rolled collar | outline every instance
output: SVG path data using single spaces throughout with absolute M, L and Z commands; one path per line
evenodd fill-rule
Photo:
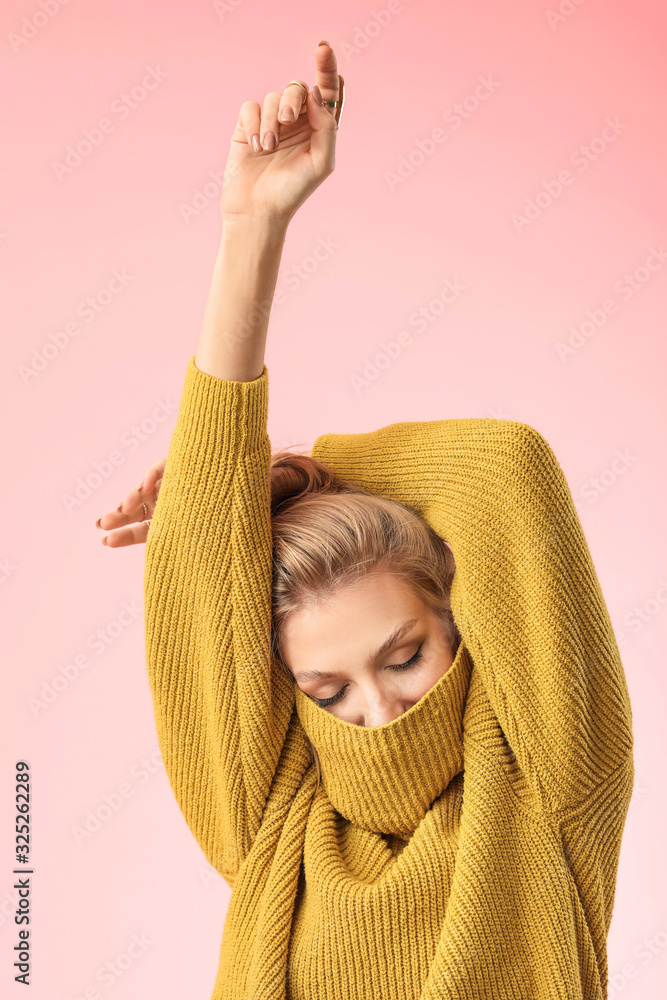
M 413 832 L 432 804 L 463 769 L 463 715 L 472 667 L 470 655 L 461 640 L 451 667 L 422 698 L 407 711 L 389 723 L 375 727 L 363 727 L 340 719 L 319 706 L 295 684 L 295 703 L 302 727 L 318 753 L 322 786 L 333 806 L 343 817 L 366 829 L 405 836 Z

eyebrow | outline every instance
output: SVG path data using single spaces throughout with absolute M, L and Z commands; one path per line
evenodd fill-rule
M 409 631 L 418 623 L 419 618 L 411 618 L 399 624 L 389 636 L 384 641 L 371 656 L 371 660 L 375 660 L 398 644 L 398 643 L 405 635 Z M 324 672 L 313 669 L 302 671 L 295 675 L 295 680 L 316 680 L 329 678 L 339 676 L 336 672 Z

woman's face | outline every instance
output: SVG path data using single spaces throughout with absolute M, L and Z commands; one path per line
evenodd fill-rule
M 387 724 L 405 712 L 420 699 L 451 667 L 454 657 L 444 627 L 437 617 L 400 577 L 387 572 L 372 572 L 350 585 L 340 589 L 328 602 L 296 612 L 287 619 L 282 633 L 281 648 L 282 656 L 301 690 L 327 711 L 348 722 L 369 727 Z

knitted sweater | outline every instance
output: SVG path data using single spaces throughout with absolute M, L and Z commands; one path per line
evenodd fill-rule
M 613 908 L 619 851 L 634 778 L 632 716 L 625 676 L 604 598 L 564 474 L 547 442 L 534 428 L 520 422 L 480 418 L 395 423 L 368 433 L 322 435 L 311 452 L 340 476 L 367 490 L 411 506 L 450 545 L 457 565 L 450 599 L 462 640 L 450 670 L 407 712 L 382 727 L 360 727 L 338 718 L 300 691 L 270 655 L 272 548 L 269 487 L 268 370 L 250 383 L 218 379 L 197 369 L 192 356 L 188 363 L 178 417 L 147 542 L 144 586 L 147 665 L 161 753 L 176 801 L 209 862 L 232 887 L 212 1000 L 563 1000 L 604 1000 L 607 996 L 606 940 Z M 306 735 L 318 750 L 322 775 L 319 789 Z

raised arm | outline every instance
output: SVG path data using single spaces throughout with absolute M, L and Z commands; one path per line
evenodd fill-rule
M 537 802 L 551 812 L 579 803 L 617 769 L 627 764 L 632 752 L 631 710 L 625 677 L 608 612 L 565 476 L 549 444 L 536 429 L 519 422 L 476 418 L 394 424 L 366 434 L 326 434 L 316 440 L 312 454 L 344 477 L 364 488 L 414 507 L 451 546 L 457 566 L 451 593 L 453 614 L 482 679 L 490 702 Z
M 231 883 L 255 838 L 286 733 L 294 701 L 291 683 L 270 657 L 272 544 L 270 517 L 268 410 L 268 371 L 264 363 L 266 332 L 287 225 L 298 207 L 334 169 L 334 115 L 309 92 L 302 109 L 303 89 L 293 85 L 284 92 L 266 95 L 261 118 L 257 102 L 243 103 L 227 163 L 222 198 L 222 234 L 197 351 L 188 362 L 179 411 L 147 540 L 144 584 L 147 663 L 160 748 L 174 794 L 186 820 L 211 864 Z M 316 52 L 317 80 L 325 99 L 336 100 L 338 80 L 334 53 L 327 45 Z M 252 136 L 272 130 L 279 136 L 278 148 L 253 150 Z M 278 124 L 278 111 L 289 105 L 296 112 L 293 125 Z

